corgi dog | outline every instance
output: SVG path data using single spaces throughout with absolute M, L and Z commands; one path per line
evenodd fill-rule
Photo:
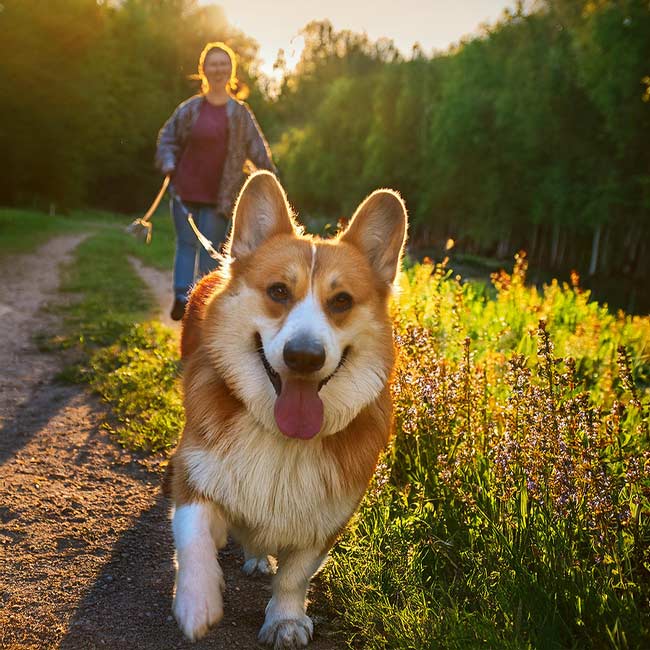
M 331 545 L 357 508 L 392 432 L 392 409 L 389 384 L 395 357 L 387 302 L 401 261 L 407 229 L 407 214 L 400 196 L 391 190 L 377 190 L 361 203 L 344 232 L 329 240 L 306 235 L 297 224 L 280 183 L 269 171 L 250 176 L 238 197 L 222 267 L 200 281 L 192 292 L 183 321 L 181 344 L 186 422 L 182 437 L 169 462 L 166 485 L 173 502 L 172 517 L 176 571 L 172 611 L 182 631 L 191 641 L 200 638 L 222 618 L 223 577 L 217 554 L 230 533 L 244 548 L 244 573 L 275 573 L 259 641 L 277 648 L 303 648 L 313 636 L 313 623 L 306 613 L 306 598 L 310 579 L 324 562 Z

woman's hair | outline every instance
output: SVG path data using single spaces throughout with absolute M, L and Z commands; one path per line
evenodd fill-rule
M 200 55 L 198 65 L 198 75 L 192 75 L 192 78 L 197 78 L 201 80 L 201 88 L 202 92 L 207 93 L 209 87 L 204 72 L 204 63 L 207 56 L 214 51 L 219 50 L 227 54 L 230 59 L 231 65 L 231 76 L 226 88 L 230 96 L 239 100 L 243 100 L 247 98 L 249 94 L 249 89 L 247 84 L 238 79 L 236 73 L 237 69 L 236 54 L 228 45 L 222 42 L 210 42 L 205 45 Z

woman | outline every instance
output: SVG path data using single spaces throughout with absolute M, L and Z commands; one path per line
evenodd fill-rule
M 171 313 L 172 320 L 180 320 L 184 314 L 189 292 L 196 279 L 214 269 L 217 263 L 200 245 L 188 222 L 185 208 L 191 213 L 198 228 L 217 248 L 224 242 L 228 233 L 229 220 L 237 195 L 245 180 L 244 168 L 248 161 L 256 168 L 275 171 L 269 148 L 251 110 L 242 100 L 247 94 L 247 88 L 237 79 L 235 53 L 221 41 L 206 44 L 199 58 L 198 75 L 202 82 L 202 92 L 181 103 L 159 132 L 156 157 L 157 167 L 166 175 L 170 175 L 177 198 L 171 199 L 171 209 L 177 236 L 174 269 L 174 302 Z M 195 272 L 198 252 L 198 277 Z

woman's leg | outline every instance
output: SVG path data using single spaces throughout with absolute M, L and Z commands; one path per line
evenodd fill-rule
M 196 222 L 199 229 L 212 243 L 213 248 L 220 252 L 223 244 L 228 234 L 228 223 L 222 215 L 216 213 L 213 208 L 204 207 L 200 209 L 199 218 Z M 210 256 L 208 252 L 201 246 L 199 254 L 199 276 L 203 276 L 217 268 L 219 262 Z
M 198 241 L 187 220 L 187 216 L 183 210 L 178 200 L 172 198 L 170 206 L 176 232 L 176 250 L 175 254 L 173 278 L 175 300 L 185 303 L 188 299 L 188 294 L 194 282 L 194 278 Z

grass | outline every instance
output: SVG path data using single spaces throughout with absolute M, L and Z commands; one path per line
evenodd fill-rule
M 128 257 L 135 254 L 146 263 L 164 268 L 170 264 L 172 256 L 168 256 L 168 241 L 173 242 L 173 236 L 162 223 L 153 237 L 162 241 L 158 246 L 146 246 L 126 234 L 122 229 L 104 229 L 85 241 L 77 248 L 73 261 L 64 271 L 62 290 L 75 297 L 65 309 L 65 334 L 56 342 L 64 347 L 76 346 L 81 353 L 82 363 L 66 372 L 68 377 L 88 382 L 92 388 L 111 404 L 114 418 L 113 431 L 119 440 L 130 447 L 158 451 L 173 446 L 178 438 L 183 419 L 181 400 L 177 384 L 179 364 L 176 339 L 171 330 L 150 319 L 154 299 L 129 262 Z
M 152 299 L 144 283 L 134 271 L 128 261 L 130 239 L 121 230 L 105 229 L 91 236 L 76 249 L 73 262 L 64 269 L 61 291 L 78 295 L 79 299 L 72 301 L 66 312 L 66 328 L 78 343 L 100 346 L 112 343 L 130 328 L 132 324 L 146 319 L 152 307 Z
M 5 256 L 30 252 L 56 235 L 83 232 L 94 232 L 105 228 L 123 231 L 132 220 L 129 216 L 110 213 L 97 210 L 77 210 L 68 215 L 51 216 L 45 213 L 11 208 L 0 208 L 0 256 Z M 120 248 L 139 258 L 146 264 L 161 269 L 171 268 L 175 246 L 175 233 L 165 202 L 159 208 L 152 218 L 154 234 L 150 245 L 146 246 L 131 237 L 123 237 L 118 244 Z
M 45 242 L 55 235 L 79 232 L 87 228 L 82 221 L 59 216 L 50 216 L 44 213 L 13 209 L 0 209 L 0 256 L 4 257 L 13 254 L 20 254 L 29 252 Z
M 526 286 L 526 257 L 518 256 L 512 273 L 495 272 L 490 289 L 454 278 L 443 263 L 415 265 L 403 274 L 393 313 L 399 357 L 393 387 L 397 433 L 355 518 L 334 549 L 321 577 L 330 603 L 348 629 L 351 645 L 370 649 L 481 648 L 638 648 L 650 644 L 650 319 L 612 313 L 592 300 L 575 276 L 570 284 L 549 283 L 542 291 Z M 153 229 L 160 248 L 144 248 L 114 229 L 102 229 L 82 244 L 65 276 L 65 290 L 79 297 L 66 313 L 67 333 L 58 343 L 81 347 L 85 360 L 77 373 L 112 403 L 117 416 L 116 433 L 124 444 L 154 450 L 172 447 L 182 426 L 176 346 L 167 329 L 147 320 L 151 297 L 127 262 L 131 253 L 161 267 L 170 264 L 173 239 L 162 220 Z
M 113 430 L 120 442 L 132 448 L 159 451 L 173 447 L 177 441 L 183 424 L 184 416 L 178 383 L 179 365 L 176 340 L 168 328 L 152 321 L 133 325 L 112 344 L 92 354 L 87 372 L 90 383 L 97 392 L 112 405 L 117 422 Z

